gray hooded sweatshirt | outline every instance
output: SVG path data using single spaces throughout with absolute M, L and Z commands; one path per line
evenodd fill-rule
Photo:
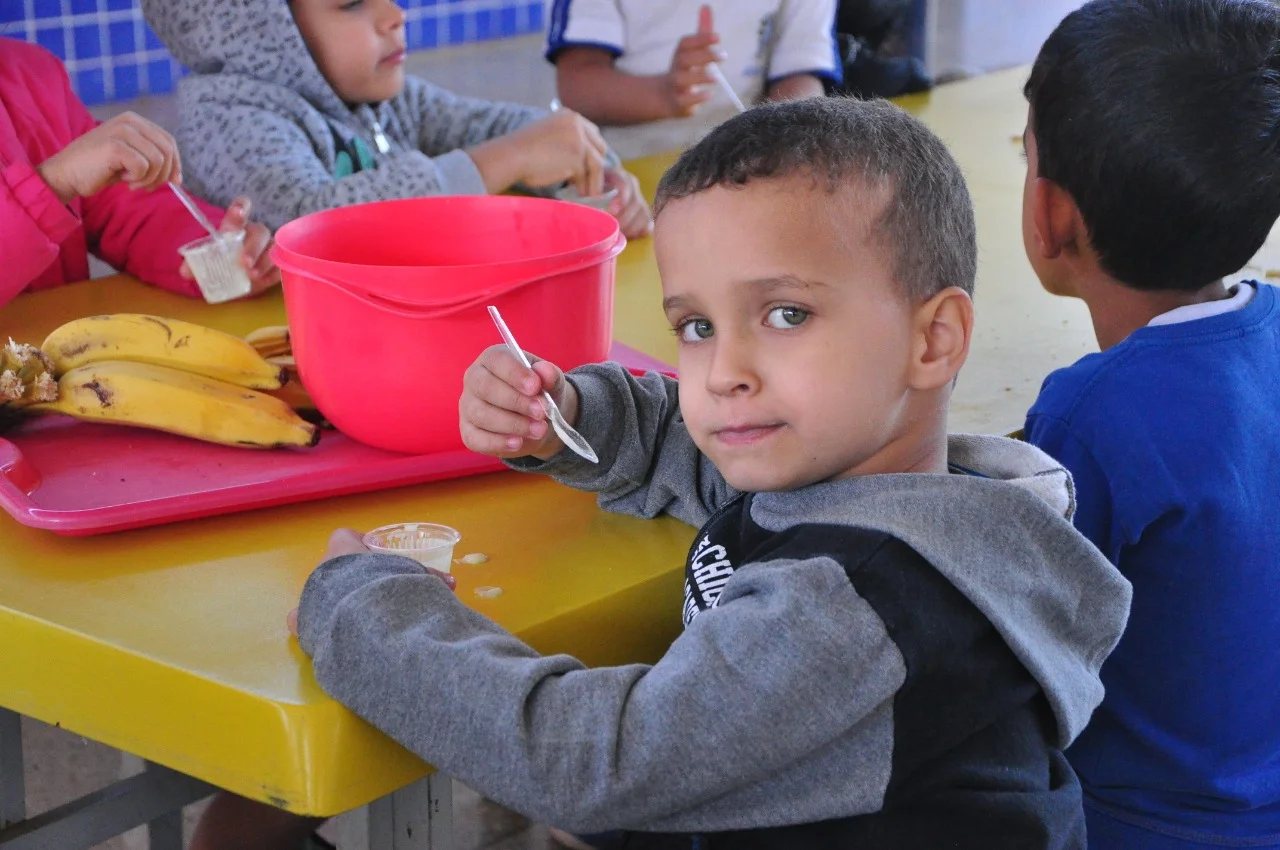
M 358 203 L 441 194 L 484 194 L 486 189 L 478 169 L 464 149 L 517 129 L 545 115 L 543 110 L 460 97 L 410 75 L 401 94 L 383 103 L 347 106 L 329 85 L 310 54 L 285 0 L 142 0 L 144 16 L 175 57 L 192 71 L 179 85 L 181 120 L 178 136 L 185 180 L 200 195 L 224 207 L 242 192 L 254 202 L 255 217 L 274 229 L 303 214 Z
M 546 464 L 524 459 L 513 464 L 598 493 L 603 508 L 646 518 L 666 513 L 701 527 L 686 561 L 685 630 L 657 664 L 588 669 L 568 655 L 543 656 L 455 598 L 445 584 L 407 559 L 382 555 L 347 556 L 324 563 L 308 580 L 300 605 L 299 636 L 323 688 L 415 753 L 496 801 L 551 824 L 586 832 L 618 828 L 637 831 L 631 847 L 1084 848 L 1080 787 L 1060 751 L 1078 735 L 1104 694 L 1097 672 L 1123 631 L 1130 600 L 1129 584 L 1068 521 L 1074 507 L 1069 474 L 1036 448 L 1000 437 L 954 436 L 948 447 L 952 474 L 890 474 L 831 481 L 788 492 L 738 494 L 695 447 L 679 414 L 676 383 L 653 373 L 637 380 L 614 363 L 582 367 L 568 376 L 581 395 L 580 428 L 601 458 L 597 466 L 564 452 Z M 601 555 L 616 569 L 625 553 Z

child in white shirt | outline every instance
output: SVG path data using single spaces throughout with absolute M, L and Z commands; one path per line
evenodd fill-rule
M 708 65 L 715 62 L 741 101 L 749 105 L 765 100 L 783 100 L 824 95 L 824 82 L 839 82 L 841 72 L 834 35 L 836 0 L 711 0 L 697 9 L 687 0 L 555 0 L 550 9 L 546 56 L 556 67 L 559 98 L 566 105 L 601 126 L 609 143 L 624 159 L 689 145 L 737 111 L 732 99 L 718 87 Z

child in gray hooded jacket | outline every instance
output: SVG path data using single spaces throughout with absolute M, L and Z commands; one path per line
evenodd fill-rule
M 1034 447 L 1000 437 L 946 436 L 946 405 L 970 343 L 976 255 L 972 207 L 960 171 L 939 140 L 908 114 L 885 102 L 811 99 L 753 109 L 716 129 L 666 173 L 658 192 L 655 243 L 667 316 L 680 342 L 678 383 L 654 373 L 638 379 L 612 364 L 590 365 L 566 375 L 543 360 L 526 369 L 501 347 L 490 348 L 467 372 L 459 411 L 466 445 L 598 495 L 605 508 L 647 518 L 665 512 L 700 527 L 686 560 L 683 633 L 656 664 L 589 669 L 571 657 L 539 654 L 452 595 L 448 584 L 407 558 L 367 553 L 352 532 L 340 534 L 303 591 L 295 627 L 323 689 L 446 773 L 519 812 L 577 832 L 624 831 L 589 841 L 629 848 L 785 848 L 1083 850 L 1085 842 L 1080 786 L 1062 754 L 1103 696 L 1097 672 L 1125 626 L 1130 595 L 1128 583 L 1073 527 L 1070 475 Z M 598 465 L 569 453 L 549 429 L 539 395 L 545 388 L 596 450 Z
M 646 235 L 650 228 L 650 214 L 634 177 L 620 168 L 594 125 L 570 110 L 551 114 L 520 106 L 459 97 L 404 72 L 404 11 L 392 0 L 264 0 L 247 3 L 230 0 L 142 0 L 145 16 L 173 54 L 192 71 L 179 85 L 181 123 L 178 134 L 187 181 L 206 198 L 225 205 L 239 189 L 248 188 L 260 217 L 273 229 L 307 213 L 350 204 L 427 195 L 499 193 L 518 185 L 539 190 L 571 181 L 581 195 L 598 195 L 608 187 L 619 190 L 611 209 L 628 237 Z

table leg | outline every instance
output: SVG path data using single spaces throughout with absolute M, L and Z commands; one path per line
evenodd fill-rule
M 160 819 L 166 814 L 210 795 L 217 789 L 201 781 L 154 765 L 142 774 L 128 778 L 39 815 L 0 829 L 0 850 L 84 850 L 133 828 Z
M 0 829 L 25 819 L 25 797 L 24 768 L 21 731 L 21 717 L 15 712 L 0 707 Z
M 149 850 L 183 850 L 183 811 L 179 809 L 152 819 L 148 823 Z M 148 761 L 145 768 L 149 772 L 160 772 L 168 769 Z
M 372 803 L 368 806 L 369 850 L 452 850 L 452 779 L 437 773 L 433 774 Z

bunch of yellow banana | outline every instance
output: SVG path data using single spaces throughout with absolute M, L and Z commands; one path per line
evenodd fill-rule
M 136 314 L 118 314 L 77 319 L 55 330 L 41 346 L 57 377 L 57 396 L 26 407 L 29 412 L 60 412 L 83 420 L 157 429 L 212 442 L 247 447 L 311 446 L 320 438 L 316 426 L 301 419 L 287 403 L 268 394 L 282 389 L 289 377 L 285 367 L 268 362 L 252 346 L 235 336 L 183 321 Z

